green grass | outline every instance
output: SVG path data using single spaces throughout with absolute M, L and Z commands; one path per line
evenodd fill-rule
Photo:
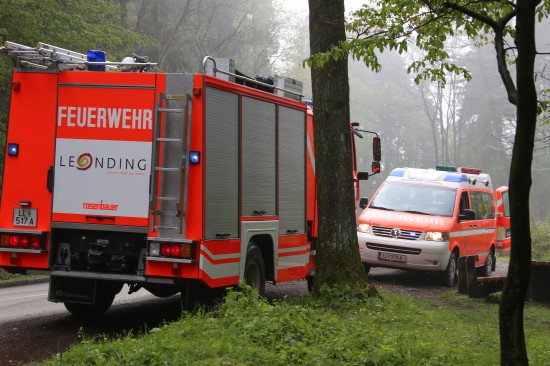
M 15 274 L 9 273 L 5 271 L 2 269 L 0 269 L 0 282 L 5 282 L 18 281 L 44 277 L 45 276 L 35 275 Z
M 299 299 L 268 304 L 257 300 L 251 294 L 230 292 L 224 303 L 213 311 L 184 316 L 180 321 L 152 329 L 142 336 L 125 335 L 115 339 L 99 338 L 84 340 L 69 351 L 46 361 L 45 365 L 289 365 L 499 365 L 498 304 L 480 300 L 469 299 L 452 291 L 445 294 L 438 303 L 424 302 L 405 296 L 382 292 L 382 297 L 362 301 L 339 296 L 334 290 L 328 300 L 337 306 L 327 307 L 327 300 L 321 302 L 308 296 Z M 525 311 L 526 337 L 531 365 L 550 365 L 550 308 L 528 304 Z

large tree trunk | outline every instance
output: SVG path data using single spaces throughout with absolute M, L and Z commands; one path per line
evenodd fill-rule
M 516 30 L 517 34 L 515 41 L 518 55 L 516 67 L 517 77 L 517 124 L 510 173 L 510 197 L 512 244 L 509 269 L 501 300 L 499 316 L 501 349 L 501 365 L 528 365 L 528 360 L 524 334 L 523 314 L 524 304 L 530 276 L 531 248 L 529 201 L 531 182 L 531 170 L 537 114 L 537 95 L 534 82 L 535 38 L 535 10 L 537 2 L 529 0 L 518 0 L 517 5 Z
M 317 260 L 314 291 L 318 292 L 323 283 L 331 286 L 336 285 L 342 288 L 348 285 L 351 290 L 367 288 L 368 280 L 362 267 L 358 249 L 353 182 L 350 127 L 349 90 L 347 58 L 336 61 L 331 59 L 321 67 L 312 66 L 312 87 L 314 106 L 316 165 L 319 234 L 317 245 Z M 336 45 L 345 39 L 344 12 L 344 0 L 309 0 L 310 38 L 310 47 L 312 55 L 329 50 L 332 45 Z

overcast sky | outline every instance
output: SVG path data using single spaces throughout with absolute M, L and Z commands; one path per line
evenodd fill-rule
M 308 14 L 308 0 L 278 0 L 285 5 L 284 6 L 293 11 L 299 13 Z M 346 13 L 347 13 L 360 7 L 360 6 L 366 2 L 363 0 L 345 0 L 345 9 Z

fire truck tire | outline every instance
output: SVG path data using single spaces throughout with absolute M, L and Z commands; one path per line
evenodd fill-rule
M 265 268 L 262 254 L 260 249 L 254 244 L 250 244 L 247 251 L 244 274 L 244 280 L 245 284 L 249 286 L 258 292 L 260 296 L 264 297 L 265 293 Z
M 486 264 L 481 268 L 481 271 L 480 276 L 486 277 L 490 277 L 492 272 L 493 272 L 495 265 L 495 256 L 494 251 L 495 250 L 491 249 L 488 256 Z
M 443 284 L 447 287 L 452 287 L 456 284 L 457 276 L 457 271 L 458 267 L 457 262 L 457 256 L 455 252 L 453 252 L 450 256 L 448 264 L 446 269 L 443 273 Z
M 363 264 L 364 271 L 367 276 L 368 276 L 369 272 L 370 272 L 371 266 L 368 264 L 363 262 L 362 264 Z
M 115 297 L 115 293 L 103 293 L 97 295 L 94 304 L 85 304 L 65 302 L 64 304 L 67 310 L 72 314 L 76 316 L 83 317 L 93 317 L 102 315 L 109 309 L 113 302 Z

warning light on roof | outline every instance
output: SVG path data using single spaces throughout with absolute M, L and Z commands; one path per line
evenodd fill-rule
M 437 167 L 436 165 L 436 170 L 440 171 L 457 172 L 457 168 L 453 166 L 446 166 L 438 165 Z
M 190 151 L 189 160 L 190 163 L 193 164 L 199 164 L 200 162 L 200 152 L 198 151 Z
M 392 170 L 389 175 L 391 176 L 398 177 L 403 177 L 405 173 L 405 169 L 401 168 L 396 168 Z
M 480 174 L 482 173 L 481 169 L 473 168 L 460 167 L 460 172 L 468 174 Z
M 8 155 L 11 156 L 18 156 L 19 148 L 19 147 L 18 143 L 8 143 Z

